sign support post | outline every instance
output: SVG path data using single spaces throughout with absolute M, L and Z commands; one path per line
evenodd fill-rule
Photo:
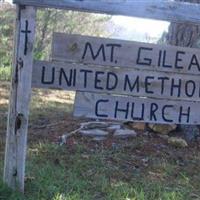
M 33 63 L 33 50 L 35 34 L 36 14 L 36 8 L 31 6 L 17 6 L 15 41 L 13 60 L 12 78 L 10 100 L 7 126 L 6 147 L 5 155 L 4 174 L 4 181 L 7 185 L 15 190 L 24 191 L 25 164 L 26 155 L 27 137 L 28 127 L 29 105 L 31 94 L 32 69 Z

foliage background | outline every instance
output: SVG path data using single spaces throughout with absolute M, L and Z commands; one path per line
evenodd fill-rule
M 54 32 L 64 32 L 70 34 L 78 34 L 96 36 L 108 36 L 107 27 L 106 29 L 107 23 L 111 17 L 103 15 L 79 12 L 68 11 L 64 11 L 53 9 L 43 9 L 37 11 L 37 27 L 36 31 L 35 54 L 35 59 L 49 59 L 51 50 L 52 34 Z M 9 80 L 10 76 L 12 61 L 12 52 L 13 46 L 15 13 L 15 7 L 12 5 L 0 2 L 0 80 Z

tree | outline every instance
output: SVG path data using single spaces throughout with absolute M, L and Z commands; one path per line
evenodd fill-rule
M 189 47 L 198 48 L 199 46 L 200 28 L 200 26 L 198 25 L 186 23 L 171 23 L 171 24 L 169 27 L 169 31 L 167 35 L 166 36 L 166 42 L 169 44 L 178 46 Z M 175 0 L 181 2 L 200 3 L 200 0 Z
M 106 24 L 110 17 L 104 15 L 100 15 L 88 13 L 69 11 L 58 10 L 52 9 L 38 10 L 38 15 L 37 20 L 38 24 L 37 28 L 36 45 L 35 50 L 36 48 L 36 58 L 41 59 L 46 59 L 49 57 L 50 53 L 52 37 L 52 33 L 55 32 L 62 32 L 70 34 L 79 34 L 97 36 L 105 36 L 106 34 Z
M 71 34 L 85 34 L 97 36 L 102 36 L 106 34 L 106 30 L 105 26 L 110 17 L 103 15 L 99 15 L 95 14 L 78 12 L 58 10 L 54 9 L 44 9 L 38 10 L 37 17 L 37 21 L 35 53 L 35 59 L 48 59 L 50 53 L 52 38 L 52 34 L 55 30 L 55 32 L 63 32 Z M 12 57 L 13 41 L 14 24 L 15 14 L 15 10 L 14 6 L 8 4 L 4 4 L 6 5 L 0 7 L 0 67 L 11 66 Z
M 168 34 L 165 34 L 165 40 L 167 44 L 173 45 L 186 47 L 199 48 L 200 46 L 199 42 L 200 34 L 200 25 L 191 24 L 187 23 L 171 23 L 169 27 L 169 31 Z M 181 127 L 184 133 L 188 138 L 188 139 L 192 139 L 195 136 L 199 135 L 199 131 L 197 127 L 193 126 L 189 126 L 183 125 Z M 175 1 L 183 2 L 196 3 L 200 3 L 200 0 L 177 0 Z
M 11 66 L 12 56 L 13 37 L 14 23 L 15 10 L 14 9 L 10 4 L 5 4 L 0 7 L 0 67 L 2 67 Z

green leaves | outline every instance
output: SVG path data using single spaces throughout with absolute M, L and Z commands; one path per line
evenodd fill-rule
M 49 59 L 50 55 L 51 49 L 52 36 L 53 32 L 62 32 L 70 34 L 77 34 L 97 36 L 105 36 L 108 34 L 106 30 L 106 24 L 110 17 L 105 15 L 101 15 L 88 13 L 69 11 L 58 10 L 52 9 L 41 9 L 43 10 L 38 10 L 37 17 L 37 31 L 35 51 L 35 55 L 37 59 Z
M 0 67 L 6 67 L 11 66 L 12 56 L 13 37 L 14 24 L 14 20 L 15 12 L 14 8 L 10 6 L 6 7 L 0 11 Z

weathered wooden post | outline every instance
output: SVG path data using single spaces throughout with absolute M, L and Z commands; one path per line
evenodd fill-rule
M 36 9 L 31 6 L 21 6 L 17 5 L 16 14 L 16 20 L 15 43 L 13 59 L 12 79 L 10 99 L 8 119 L 7 129 L 6 146 L 5 158 L 4 171 L 4 182 L 10 187 L 16 190 L 24 191 L 25 161 L 26 156 L 27 136 L 28 125 L 29 105 L 31 93 L 32 68 L 33 64 L 33 48 L 35 33 Z

